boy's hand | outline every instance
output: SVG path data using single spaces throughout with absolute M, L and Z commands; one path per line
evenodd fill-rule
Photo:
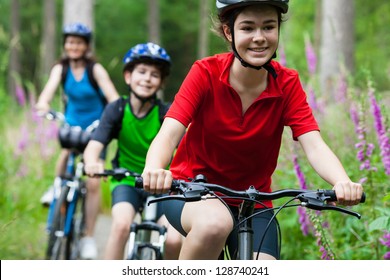
M 84 167 L 85 174 L 90 177 L 95 177 L 95 174 L 103 173 L 104 171 L 104 165 L 100 162 L 96 162 L 94 163 L 86 163 Z

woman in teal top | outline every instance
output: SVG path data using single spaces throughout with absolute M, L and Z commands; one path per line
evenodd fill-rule
M 64 54 L 60 61 L 53 66 L 48 80 L 40 95 L 37 103 L 35 107 L 38 112 L 45 113 L 50 110 L 50 104 L 59 87 L 62 85 L 64 89 L 65 113 L 65 121 L 72 126 L 80 126 L 83 130 L 95 121 L 99 119 L 103 111 L 105 104 L 120 98 L 107 72 L 101 64 L 94 61 L 91 55 L 90 43 L 92 36 L 91 30 L 86 26 L 80 23 L 72 23 L 65 26 L 63 30 L 63 43 Z M 95 225 L 100 207 L 100 180 L 97 178 L 89 178 L 87 182 L 88 194 L 86 201 L 86 231 L 85 236 L 81 241 L 81 250 L 80 254 L 82 259 L 96 259 L 98 254 L 96 244 L 93 238 Z M 60 177 L 65 174 L 66 164 L 69 154 L 69 149 L 62 149 L 56 165 L 56 176 Z M 49 205 L 53 199 L 54 193 L 54 188 L 50 188 L 41 198 L 42 205 Z
M 129 50 L 124 57 L 124 68 L 123 73 L 125 82 L 129 87 L 129 97 L 120 99 L 108 105 L 104 111 L 100 123 L 84 153 L 85 169 L 86 174 L 90 176 L 104 171 L 104 167 L 98 160 L 100 152 L 114 139 L 118 139 L 117 152 L 113 163 L 114 167 L 121 167 L 136 172 L 141 173 L 144 167 L 146 154 L 151 143 L 161 126 L 162 118 L 166 111 L 168 106 L 157 99 L 156 95 L 169 73 L 171 61 L 169 56 L 164 49 L 154 43 L 148 43 L 137 45 Z M 105 255 L 105 259 L 123 259 L 125 246 L 128 238 L 130 227 L 139 209 L 148 195 L 144 190 L 134 189 L 134 178 L 128 177 L 119 181 L 112 178 L 110 184 L 112 203 L 112 227 L 107 243 Z M 178 259 L 181 244 L 181 235 L 168 223 L 159 206 L 158 217 L 158 223 L 166 226 L 168 230 L 165 246 L 165 259 Z

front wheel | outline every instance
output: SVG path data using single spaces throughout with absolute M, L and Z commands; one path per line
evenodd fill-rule
M 74 207 L 73 224 L 73 229 L 70 233 L 72 237 L 71 252 L 70 259 L 79 259 L 80 255 L 80 242 L 81 238 L 85 235 L 85 230 L 86 222 L 85 211 L 86 189 L 85 182 L 80 180 L 80 190 L 74 198 L 72 203 L 75 203 Z
M 65 230 L 66 218 L 68 209 L 68 205 L 67 198 L 69 191 L 69 187 L 63 187 L 59 198 L 55 203 L 54 218 L 50 230 L 46 255 L 46 258 L 52 260 L 69 259 L 70 246 L 70 242 L 69 238 L 65 234 Z
M 159 249 L 160 248 L 157 248 L 153 247 L 149 244 L 142 245 L 140 244 L 135 246 L 133 251 L 128 253 L 128 259 L 131 260 L 160 260 L 162 259 L 162 255 Z

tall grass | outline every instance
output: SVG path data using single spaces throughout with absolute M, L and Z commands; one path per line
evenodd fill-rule
M 0 259 L 43 259 L 47 238 L 46 228 L 47 208 L 43 208 L 39 201 L 41 196 L 53 182 L 55 165 L 60 148 L 57 139 L 57 124 L 36 116 L 30 104 L 34 104 L 34 97 L 30 101 L 22 102 L 22 96 L 28 96 L 20 88 L 18 98 L 11 97 L 1 94 L 5 102 L 1 105 L 2 120 L 0 124 L 2 133 L 0 151 L 1 156 L 0 167 L 1 171 L 0 176 L 0 228 Z M 103 212 L 109 208 L 108 184 L 103 182 Z M 110 150 L 107 155 L 112 156 Z M 33 97 L 35 94 L 27 94 Z
M 285 210 L 279 217 L 282 230 L 282 259 L 314 259 L 327 258 L 325 243 L 331 252 L 331 258 L 340 259 L 378 259 L 389 258 L 389 242 L 390 220 L 389 201 L 390 187 L 387 166 L 390 155 L 390 147 L 386 144 L 389 136 L 389 112 L 381 94 L 375 92 L 372 86 L 373 82 L 368 75 L 366 88 L 356 88 L 344 76 L 340 83 L 339 91 L 334 96 L 323 98 L 317 95 L 312 86 L 314 78 L 307 84 L 308 100 L 316 103 L 311 105 L 320 125 L 322 137 L 338 156 L 346 169 L 352 180 L 363 183 L 367 197 L 366 203 L 355 206 L 351 209 L 362 214 L 362 219 L 358 220 L 354 217 L 335 212 L 310 213 L 309 221 L 292 209 Z M 290 133 L 286 131 L 284 139 L 278 168 L 274 175 L 274 188 L 285 188 L 298 187 L 303 179 L 308 189 L 332 188 L 319 178 L 308 163 L 300 148 L 296 143 L 292 143 Z M 304 178 L 298 178 L 294 168 L 294 157 L 297 157 L 297 162 Z M 358 118 L 357 123 L 350 111 L 358 107 Z M 377 126 L 382 127 L 379 133 Z M 376 107 L 372 104 L 377 101 Z M 300 230 L 305 227 L 305 231 Z

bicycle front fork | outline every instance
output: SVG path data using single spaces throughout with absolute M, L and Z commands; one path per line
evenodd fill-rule
M 145 221 L 140 224 L 133 223 L 131 226 L 128 244 L 128 259 L 142 259 L 146 258 L 148 259 L 152 259 L 152 256 L 146 257 L 141 255 L 144 248 L 149 248 L 149 251 L 153 250 L 155 255 L 155 259 L 162 259 L 164 254 L 164 246 L 166 238 L 166 227 L 158 225 L 155 222 Z M 157 242 L 152 242 L 152 232 L 158 232 L 159 234 Z

